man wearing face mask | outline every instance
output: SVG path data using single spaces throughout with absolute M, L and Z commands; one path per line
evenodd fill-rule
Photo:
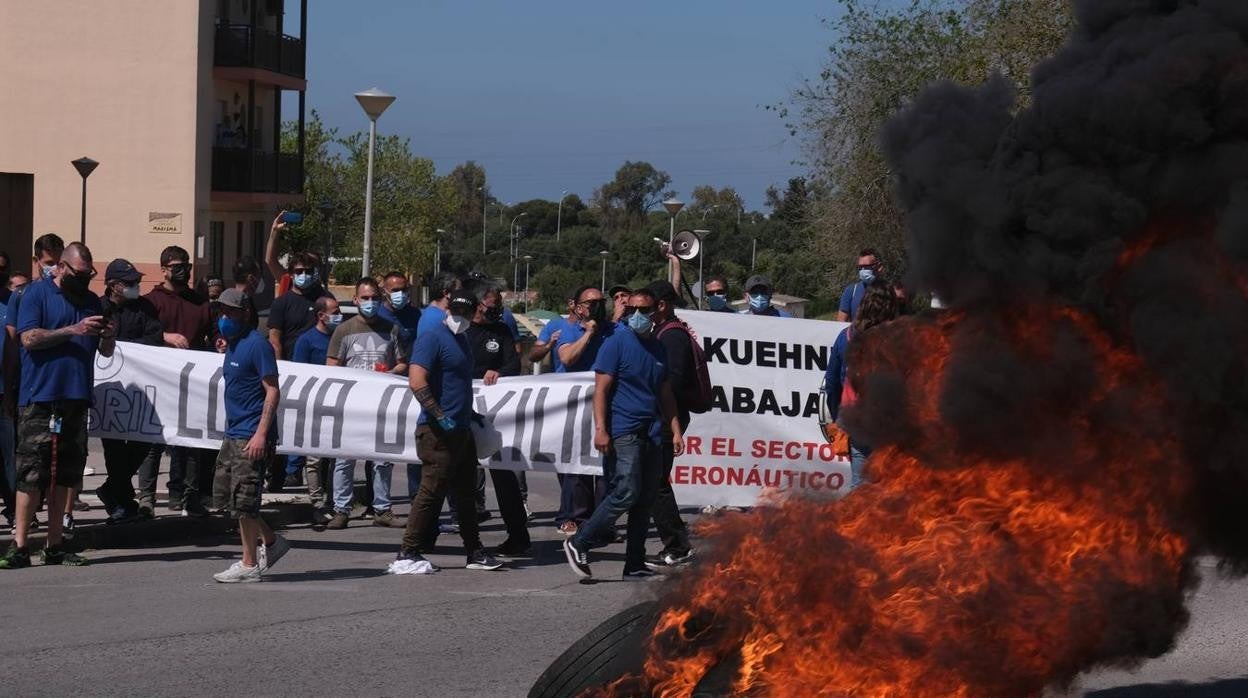
M 105 318 L 99 297 L 88 289 L 95 272 L 90 251 L 85 245 L 74 243 L 67 247 L 52 281 L 37 284 L 25 295 L 17 324 L 19 341 L 24 349 L 20 403 L 19 440 L 17 450 L 17 511 L 14 541 L 0 563 L 0 570 L 31 566 L 28 542 L 29 522 L 42 493 L 47 493 L 49 515 L 47 541 L 41 556 L 45 565 L 83 565 L 86 559 L 62 548 L 62 521 L 54 514 L 63 510 L 72 489 L 81 488 L 87 448 L 87 415 L 94 385 L 93 374 L 96 351 L 107 358 L 113 355 L 116 322 Z
M 313 365 L 324 366 L 327 362 L 327 354 L 332 334 L 343 323 L 338 301 L 332 296 L 325 296 L 318 299 L 315 303 L 317 326 L 301 335 L 294 348 L 293 361 Z M 331 482 L 334 458 L 312 458 L 290 455 L 288 459 L 287 473 L 291 473 L 291 466 L 303 469 L 304 478 L 313 507 L 311 523 L 315 526 L 325 526 L 329 521 L 329 511 L 333 507 L 326 484 Z
M 845 288 L 842 294 L 836 318 L 838 322 L 851 322 L 856 314 L 859 306 L 865 297 L 869 288 L 881 280 L 884 269 L 875 250 L 871 248 L 865 248 L 860 252 L 857 262 L 857 270 L 858 280 Z
M 670 428 L 672 449 L 678 457 L 683 451 L 683 435 L 668 377 L 664 349 L 652 336 L 657 302 L 650 290 L 644 289 L 631 294 L 624 322 L 604 343 L 593 366 L 595 374 L 594 411 L 594 447 L 603 454 L 604 477 L 610 481 L 607 496 L 576 534 L 564 541 L 565 556 L 575 575 L 584 578 L 592 576 L 587 551 L 612 541 L 617 518 L 628 513 L 625 563 L 622 576 L 625 581 L 645 580 L 656 574 L 645 565 L 645 540 L 663 463 L 659 443 L 662 423 Z
M 105 273 L 106 295 L 102 302 L 104 316 L 113 318 L 116 325 L 116 341 L 156 346 L 163 346 L 163 329 L 157 316 L 156 308 L 146 299 L 141 297 L 139 284 L 143 275 L 127 260 L 118 258 L 109 263 Z M 128 522 L 137 519 L 139 505 L 130 482 L 151 451 L 151 444 L 137 441 L 105 438 L 102 443 L 108 479 L 96 491 L 108 515 L 107 524 Z
M 398 327 L 400 341 L 409 346 L 414 342 L 419 326 L 421 310 L 411 303 L 411 287 L 407 276 L 400 271 L 390 271 L 383 279 L 384 300 L 379 310 L 380 317 Z
M 776 308 L 771 304 L 773 292 L 771 282 L 767 277 L 760 275 L 753 275 L 746 281 L 746 293 L 744 297 L 746 304 L 746 309 L 741 313 L 748 315 L 792 318 L 791 314 L 784 310 Z
M 313 255 L 304 252 L 292 255 L 290 263 L 292 286 L 291 290 L 277 298 L 270 307 L 267 327 L 269 340 L 279 360 L 288 359 L 293 355 L 294 346 L 300 336 L 316 324 L 315 304 L 318 299 L 329 294 L 321 284 Z
M 409 386 L 422 408 L 416 433 L 418 454 L 422 462 L 420 486 L 412 505 L 396 565 L 429 570 L 437 569 L 423 557 L 436 537 L 437 520 L 443 499 L 449 494 L 456 499 L 459 512 L 474 511 L 477 462 L 476 449 L 469 422 L 480 417 L 474 414 L 472 381 L 473 367 L 472 352 L 465 334 L 477 310 L 477 298 L 462 290 L 454 290 L 447 298 L 446 316 L 439 325 L 419 334 L 413 349 L 409 375 Z M 495 570 L 503 565 L 486 553 L 479 537 L 477 519 L 472 516 L 462 516 L 459 527 L 466 554 L 466 568 L 474 570 Z
M 372 277 L 365 277 L 356 284 L 355 299 L 359 314 L 341 324 L 333 333 L 327 351 L 327 365 L 398 374 L 408 373 L 409 347 L 400 341 L 397 327 L 378 316 L 382 303 L 380 287 Z M 331 529 L 344 529 L 350 516 L 355 466 L 354 459 L 338 459 L 334 465 L 333 484 L 334 514 L 327 527 Z M 391 510 L 390 490 L 393 466 L 390 461 L 372 464 L 373 498 L 371 504 L 373 511 L 373 526 L 400 527 Z
M 726 279 L 721 276 L 711 276 L 707 282 L 706 287 L 706 301 L 707 305 L 706 310 L 717 312 L 735 313 L 728 300 L 728 285 Z
M 188 251 L 178 246 L 170 246 L 161 251 L 160 263 L 164 281 L 144 297 L 155 307 L 164 332 L 163 338 L 166 346 L 183 350 L 213 351 L 215 331 L 211 321 L 211 304 L 205 296 L 191 288 L 192 267 Z M 212 493 L 212 475 L 216 460 L 214 450 L 183 447 L 170 447 L 169 488 L 169 509 L 185 516 L 206 516 Z M 141 505 L 154 506 L 156 482 L 159 465 L 159 454 L 154 454 L 141 465 L 139 476 Z

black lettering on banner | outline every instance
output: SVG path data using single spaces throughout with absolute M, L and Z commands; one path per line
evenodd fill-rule
M 549 392 L 549 387 L 543 387 L 538 390 L 537 397 L 535 401 L 534 418 L 530 450 L 532 462 L 554 463 L 554 454 L 542 452 L 540 446 L 547 396 Z
M 508 459 L 512 462 L 526 463 L 525 455 L 523 451 L 523 440 L 525 431 L 527 406 L 533 389 L 525 388 L 521 392 L 514 414 L 515 422 L 512 444 L 508 447 L 509 451 Z
M 777 368 L 775 357 L 776 353 L 776 343 L 769 341 L 760 341 L 756 342 L 757 354 L 757 358 L 756 362 L 758 366 L 766 368 Z
M 758 341 L 742 339 L 716 338 L 702 336 L 704 354 L 708 363 L 744 365 L 755 365 L 765 368 L 798 368 L 809 371 L 826 371 L 829 347 L 769 341 Z
M 778 364 L 779 368 L 797 368 L 801 366 L 801 361 L 803 345 L 799 345 L 786 343 L 779 343 L 779 359 Z
M 194 438 L 203 438 L 203 430 L 191 428 L 188 423 L 188 406 L 190 398 L 190 392 L 189 387 L 190 375 L 197 364 L 186 362 L 180 372 L 178 403 L 178 413 L 177 432 L 179 437 Z
M 348 396 L 358 381 L 334 378 L 325 379 L 317 393 L 312 409 L 312 422 L 310 426 L 312 438 L 310 446 L 313 448 L 321 446 L 321 425 L 323 420 L 328 419 L 332 421 L 332 431 L 330 448 L 341 448 L 342 435 L 345 419 L 345 409 Z M 325 400 L 329 390 L 334 387 L 339 387 L 334 404 L 327 404 Z
M 407 429 L 407 414 L 414 397 L 408 386 L 404 384 L 394 384 L 386 386 L 381 397 L 376 416 L 375 443 L 375 450 L 379 453 L 399 455 L 403 453 L 406 447 Z M 394 441 L 387 441 L 385 434 L 388 426 L 387 414 L 392 414 L 396 411 L 388 408 L 395 392 L 401 392 L 397 414 L 397 427 Z
M 118 386 L 110 385 L 104 389 L 104 398 L 100 406 L 101 414 L 100 429 L 108 433 L 123 434 L 128 430 L 128 424 L 122 424 L 121 416 L 126 416 L 128 422 L 130 417 L 131 403 L 125 389 Z
M 224 406 L 221 402 L 221 394 L 223 390 L 223 366 L 217 368 L 212 375 L 209 382 L 208 409 L 208 414 L 206 426 L 206 436 L 212 440 L 222 440 L 225 436 L 224 432 L 216 428 L 218 408 L 224 413 Z M 224 424 L 224 418 L 220 422 Z
M 737 414 L 752 414 L 810 418 L 819 416 L 819 398 L 817 393 L 789 392 L 785 403 L 781 404 L 774 391 L 767 389 L 760 390 L 756 397 L 755 391 L 745 387 L 732 387 L 730 396 L 726 386 L 716 385 L 712 387 L 712 410 Z
M 596 387 L 591 385 L 586 388 L 586 397 L 584 402 L 586 409 L 581 410 L 581 428 L 582 436 L 580 460 L 583 464 L 592 465 L 601 465 L 602 459 L 600 455 L 593 445 L 593 399 Z
M 139 405 L 144 408 L 138 416 L 135 430 L 146 435 L 163 435 L 163 425 L 160 421 L 156 408 L 157 392 L 157 387 L 153 385 L 143 386 L 143 392 L 146 402 Z
M 285 410 L 293 410 L 295 414 L 295 424 L 292 442 L 295 447 L 303 447 L 307 412 L 306 404 L 312 390 L 318 382 L 318 378 L 312 377 L 308 378 L 296 396 L 292 394 L 294 381 L 299 377 L 295 375 L 285 375 L 283 379 L 279 392 L 280 397 L 275 418 L 278 425 L 283 423 Z
M 748 365 L 752 363 L 754 354 L 754 342 L 749 340 L 742 340 L 732 339 L 729 341 L 730 353 L 733 362 L 739 365 Z
M 727 364 L 729 362 L 723 352 L 723 348 L 727 341 L 725 338 L 717 338 L 703 337 L 703 350 L 707 363 L 718 363 Z
M 484 416 L 498 428 L 496 420 L 502 409 L 517 394 L 515 390 L 507 390 L 496 403 L 487 408 L 485 399 L 478 391 L 476 395 L 477 412 Z M 492 462 L 502 462 L 502 457 L 501 450 L 490 458 Z
M 580 394 L 583 386 L 573 385 L 569 393 L 563 431 L 560 456 L 560 463 L 573 463 L 573 445 L 576 422 L 580 406 Z

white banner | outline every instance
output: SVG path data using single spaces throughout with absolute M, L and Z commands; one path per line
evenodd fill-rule
M 767 490 L 801 490 L 816 493 L 842 491 L 848 482 L 848 463 L 834 459 L 818 425 L 818 393 L 829 347 L 843 325 L 817 321 L 747 317 L 723 313 L 682 312 L 705 348 L 715 393 L 715 407 L 707 414 L 695 415 L 686 435 L 687 454 L 677 460 L 671 478 L 681 504 L 751 505 Z M 282 398 L 278 409 L 279 453 L 408 462 L 418 462 L 414 434 L 420 409 L 402 376 L 281 361 L 278 368 Z M 91 414 L 91 436 L 128 439 L 204 448 L 218 448 L 224 428 L 222 355 L 119 343 L 112 359 L 97 357 L 95 399 Z M 602 460 L 592 445 L 592 373 L 506 377 L 493 386 L 475 385 L 477 408 L 501 432 L 503 449 L 483 465 L 510 469 L 600 474 Z

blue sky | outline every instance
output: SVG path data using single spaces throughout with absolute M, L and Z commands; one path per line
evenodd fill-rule
M 835 1 L 725 2 L 698 0 L 681 2 L 457 1 L 309 0 L 307 104 L 329 125 L 351 132 L 368 124 L 351 93 L 376 86 L 399 97 L 379 122 L 379 131 L 409 137 L 415 153 L 433 159 L 442 174 L 469 158 L 484 165 L 495 197 L 510 203 L 535 198 L 558 199 L 564 189 L 586 198 L 626 160 L 645 160 L 673 176 L 673 187 L 686 200 L 695 185 L 734 186 L 750 208 L 762 208 L 764 188 L 802 173 L 799 147 L 776 115 L 762 107 L 785 99 L 803 77 L 818 75 L 832 33 L 819 21 L 838 11 Z M 288 25 L 297 26 L 297 2 L 288 0 Z

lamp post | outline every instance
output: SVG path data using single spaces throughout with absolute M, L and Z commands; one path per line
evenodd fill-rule
M 440 263 L 441 249 L 441 236 L 446 233 L 446 230 L 439 228 L 435 230 L 438 235 L 436 242 L 436 249 L 434 267 L 434 273 L 437 274 L 441 271 Z
M 521 212 L 521 213 L 512 218 L 509 229 L 510 231 L 511 255 L 512 259 L 514 260 L 518 251 L 518 243 L 515 231 L 515 224 L 518 219 L 527 215 L 527 212 Z
M 86 202 L 87 202 L 86 183 L 88 176 L 95 170 L 99 163 L 91 158 L 85 156 L 78 159 L 71 161 L 71 163 L 82 178 L 82 192 L 81 215 L 80 242 L 85 244 Z
M 567 190 L 563 191 L 558 205 L 557 224 L 557 237 L 556 235 L 557 244 L 560 240 L 561 232 L 561 215 L 563 202 L 568 194 Z
M 705 222 L 707 215 L 716 208 L 718 207 L 718 204 L 712 204 L 703 212 L 702 216 L 703 222 Z
M 668 212 L 670 217 L 669 240 L 669 248 L 674 238 L 674 228 L 675 218 L 684 206 L 684 203 L 674 198 L 662 201 L 662 204 Z
M 488 199 L 484 190 L 484 185 L 477 188 L 482 193 L 483 203 L 482 236 L 482 255 L 486 255 L 486 227 L 487 221 Z
M 331 258 L 333 257 L 333 238 L 332 217 L 337 207 L 331 202 L 324 202 L 317 207 L 320 214 L 325 235 L 327 242 L 324 253 L 322 257 L 322 276 L 324 283 L 328 285 L 332 266 Z
M 704 229 L 695 229 L 693 232 L 698 236 L 699 240 L 698 269 L 698 280 L 699 288 L 698 292 L 699 300 L 698 309 L 705 309 L 705 281 L 703 277 L 703 261 L 707 253 L 706 238 L 712 231 Z
M 752 238 L 752 247 L 751 262 L 750 271 L 753 272 L 755 268 L 757 245 L 757 238 Z
M 606 265 L 607 257 L 609 256 L 609 252 L 604 250 L 599 253 L 601 256 L 602 262 L 602 266 L 601 289 L 605 291 L 606 287 L 605 279 Z
M 371 232 L 372 198 L 376 125 L 377 120 L 396 98 L 376 88 L 354 94 L 354 96 L 370 120 L 364 227 L 364 232 L 361 276 L 368 276 L 370 271 L 371 253 Z
M 530 255 L 524 255 L 523 258 L 526 264 L 526 269 L 524 291 L 524 308 L 526 314 L 528 309 L 529 295 L 530 263 L 532 256 Z

